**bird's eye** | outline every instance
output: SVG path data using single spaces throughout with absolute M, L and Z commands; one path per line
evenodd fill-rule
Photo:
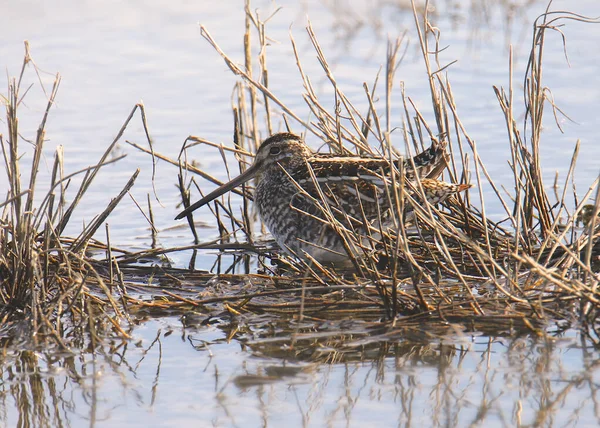
M 281 148 L 277 146 L 274 146 L 270 148 L 270 154 L 272 155 L 276 155 L 280 153 L 281 152 Z

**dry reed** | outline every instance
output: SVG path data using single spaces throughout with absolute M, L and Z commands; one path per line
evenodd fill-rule
M 465 316 L 496 316 L 507 311 L 526 318 L 544 320 L 565 316 L 578 306 L 581 319 L 595 319 L 599 306 L 597 257 L 600 252 L 596 216 L 599 210 L 598 201 L 587 211 L 592 220 L 583 230 L 576 225 L 587 198 L 598 193 L 598 180 L 592 184 L 586 194 L 576 199 L 582 201 L 563 223 L 558 221 L 567 210 L 566 189 L 558 204 L 552 204 L 542 181 L 539 153 L 543 145 L 540 132 L 544 105 L 551 100 L 542 80 L 544 41 L 547 30 L 556 30 L 561 21 L 599 22 L 573 13 L 547 11 L 535 22 L 524 92 L 526 114 L 523 130 L 518 127 L 513 110 L 512 53 L 509 59 L 510 84 L 507 92 L 502 88 L 495 88 L 507 125 L 515 192 L 505 193 L 495 184 L 478 152 L 477 144 L 468 134 L 460 119 L 446 70 L 451 64 L 443 64 L 439 57 L 441 33 L 428 21 L 427 8 L 413 10 L 418 37 L 429 80 L 435 125 L 431 127 L 402 88 L 400 100 L 405 110 L 405 120 L 400 124 L 391 123 L 391 105 L 395 98 L 393 84 L 403 50 L 403 38 L 390 42 L 385 70 L 384 113 L 379 112 L 374 100 L 379 75 L 373 85 L 363 84 L 370 107 L 362 114 L 343 92 L 310 25 L 306 29 L 324 74 L 333 88 L 335 110 L 331 111 L 322 104 L 305 71 L 293 37 L 291 41 L 312 120 L 302 120 L 269 89 L 266 61 L 265 23 L 252 13 L 247 2 L 244 69 L 221 49 L 205 27 L 201 27 L 201 34 L 241 80 L 236 86 L 233 109 L 235 118 L 234 142 L 240 171 L 246 166 L 248 154 L 255 151 L 262 137 L 273 132 L 274 111 L 279 110 L 288 129 L 291 122 L 317 137 L 335 153 L 381 154 L 393 160 L 397 157 L 391 144 L 391 129 L 402 128 L 408 155 L 425 147 L 429 138 L 443 138 L 450 154 L 448 173 L 453 182 L 473 181 L 477 191 L 459 197 L 439 208 L 420 204 L 404 190 L 403 171 L 397 171 L 391 179 L 388 195 L 391 205 L 396 207 L 395 222 L 398 232 L 371 230 L 372 234 L 382 235 L 381 240 L 358 235 L 349 222 L 340 222 L 331 212 L 332 208 L 322 199 L 315 202 L 346 244 L 355 270 L 354 277 L 339 273 L 314 261 L 291 260 L 291 268 L 300 284 L 352 284 L 373 287 L 379 300 L 375 302 L 389 319 L 418 310 L 443 319 L 450 314 Z M 239 231 L 251 244 L 253 219 L 245 197 L 241 216 L 230 206 L 216 200 L 214 213 L 223 239 L 240 238 Z M 507 218 L 502 222 L 493 222 L 486 216 L 483 186 L 491 187 Z M 253 30 L 258 35 L 259 77 L 252 75 L 250 40 Z M 402 213 L 405 205 L 412 205 L 416 228 L 406 229 Z M 422 186 L 417 178 L 412 194 L 424 199 Z M 180 157 L 181 169 L 191 171 L 184 159 Z M 566 179 L 571 180 L 577 151 Z M 258 98 L 264 99 L 262 116 L 258 109 Z M 307 305 L 300 304 L 300 316 L 306 315 Z M 205 141 L 191 136 L 187 141 Z

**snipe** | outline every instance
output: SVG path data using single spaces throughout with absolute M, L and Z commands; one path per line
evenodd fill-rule
M 335 217 L 344 227 L 364 233 L 367 227 L 365 223 L 377 227 L 380 219 L 386 227 L 391 217 L 389 192 L 385 187 L 390 185 L 390 164 L 386 159 L 373 157 L 341 156 L 314 153 L 298 136 L 290 133 L 278 133 L 266 139 L 259 148 L 253 163 L 244 173 L 218 188 L 177 215 L 176 219 L 184 218 L 193 211 L 228 191 L 255 177 L 257 181 L 254 200 L 261 218 L 282 249 L 298 257 L 303 257 L 308 254 L 320 262 L 337 263 L 346 261 L 348 257 L 339 234 L 331 226 L 327 218 Z M 413 163 L 406 159 L 402 166 L 407 181 L 414 181 L 415 175 L 419 177 L 428 202 L 434 204 L 442 202 L 450 195 L 467 189 L 471 185 L 446 183 L 436 179 L 446 166 L 446 156 L 443 147 L 434 141 L 431 147 L 413 158 Z M 413 191 L 412 196 L 419 200 Z

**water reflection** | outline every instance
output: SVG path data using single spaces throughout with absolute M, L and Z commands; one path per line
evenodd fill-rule
M 266 318 L 255 327 L 244 322 L 223 320 L 215 325 L 189 324 L 184 328 L 176 317 L 146 322 L 133 331 L 134 342 L 108 341 L 93 354 L 87 349 L 78 354 L 27 351 L 6 351 L 2 363 L 0 418 L 5 426 L 93 426 L 107 420 L 113 425 L 132 425 L 172 426 L 174 422 L 189 425 L 201 421 L 219 426 L 280 426 L 283 421 L 302 426 L 331 426 L 381 423 L 406 425 L 431 421 L 434 426 L 452 426 L 482 423 L 544 425 L 600 422 L 596 404 L 599 384 L 598 351 L 593 349 L 584 337 L 564 336 L 530 337 L 495 337 L 467 335 L 438 336 L 434 331 L 431 341 L 402 339 L 361 344 L 361 338 L 366 337 L 364 325 L 347 323 L 345 332 L 329 336 L 306 330 L 293 343 L 276 340 L 285 327 Z
M 442 338 L 431 343 L 418 343 L 409 341 L 381 342 L 374 346 L 359 347 L 349 360 L 332 364 L 315 365 L 313 361 L 323 362 L 318 354 L 307 355 L 300 344 L 294 355 L 299 358 L 290 358 L 290 349 L 298 345 L 279 344 L 282 354 L 278 355 L 271 348 L 267 353 L 272 357 L 280 357 L 281 364 L 275 367 L 270 359 L 243 366 L 242 373 L 233 377 L 234 390 L 226 382 L 222 388 L 222 403 L 253 391 L 263 410 L 262 420 L 277 425 L 280 406 L 290 405 L 289 400 L 296 403 L 296 420 L 307 425 L 317 420 L 326 420 L 330 425 L 372 423 L 373 409 L 383 421 L 398 421 L 402 424 L 420 423 L 431 419 L 435 426 L 460 426 L 494 421 L 509 425 L 528 424 L 536 426 L 550 422 L 562 423 L 580 417 L 581 411 L 589 415 L 594 406 L 598 376 L 594 360 L 598 352 L 589 350 L 584 340 L 577 344 L 574 338 L 495 338 L 483 337 Z M 320 346 L 323 352 L 334 358 L 335 351 L 322 339 Z M 265 347 L 250 346 L 254 355 L 265 357 Z M 285 392 L 292 393 L 282 403 L 280 395 Z M 564 352 L 566 343 L 570 344 L 571 352 Z M 573 402 L 580 404 L 574 408 L 568 406 Z M 597 422 L 598 414 L 591 418 Z

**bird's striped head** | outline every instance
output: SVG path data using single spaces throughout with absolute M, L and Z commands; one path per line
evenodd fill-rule
M 295 162 L 302 162 L 313 154 L 299 136 L 291 133 L 279 133 L 273 135 L 265 140 L 258 149 L 253 166 L 258 169 L 259 174 L 261 170 L 265 170 L 273 166 L 281 166 L 285 168 Z
M 177 215 L 176 219 L 181 219 L 196 209 L 208 203 L 228 191 L 242 184 L 255 177 L 260 178 L 263 173 L 270 170 L 274 167 L 288 169 L 300 163 L 304 163 L 306 159 L 312 155 L 311 150 L 307 147 L 299 136 L 291 133 L 279 133 L 273 135 L 265 140 L 260 146 L 255 157 L 253 164 L 242 174 L 221 186 Z

